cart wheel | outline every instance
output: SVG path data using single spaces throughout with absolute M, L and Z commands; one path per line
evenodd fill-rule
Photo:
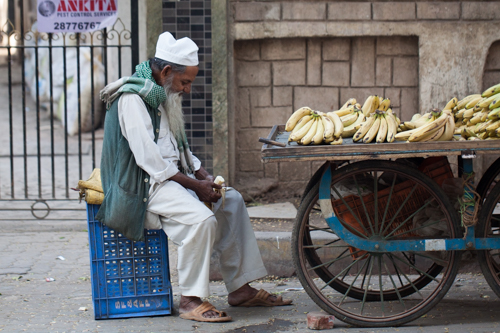
M 309 295 L 321 308 L 348 323 L 359 326 L 378 327 L 401 325 L 417 318 L 431 309 L 446 293 L 453 282 L 458 269 L 460 251 L 370 253 L 354 248 L 342 241 L 329 227 L 322 215 L 318 202 L 319 183 L 309 191 L 299 208 L 292 236 L 293 257 L 299 279 Z M 460 234 L 458 216 L 438 185 L 420 171 L 396 162 L 384 161 L 367 161 L 352 164 L 333 171 L 331 189 L 333 206 L 336 215 L 347 228 L 360 237 L 393 240 L 432 238 L 454 238 Z M 355 220 L 364 221 L 364 225 L 356 224 Z M 349 201 L 351 209 L 344 209 Z
M 476 191 L 482 200 L 483 202 L 490 191 L 500 180 L 500 158 L 498 158 L 484 173 L 476 188 Z
M 479 238 L 495 238 L 500 242 L 500 230 L 499 226 L 500 218 L 500 214 L 494 210 L 500 202 L 500 183 L 498 183 L 491 191 L 484 202 L 480 212 L 478 224 L 476 228 L 477 236 Z M 491 250 L 487 250 L 477 251 L 479 263 L 484 276 L 493 291 L 500 297 L 500 249 L 493 249 Z

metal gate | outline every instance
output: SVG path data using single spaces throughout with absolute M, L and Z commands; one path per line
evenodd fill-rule
M 99 163 L 103 133 L 102 126 L 105 110 L 98 93 L 107 83 L 132 73 L 139 59 L 138 38 L 138 0 L 130 0 L 130 21 L 125 24 L 119 17 L 113 27 L 89 33 L 40 33 L 36 31 L 36 23 L 30 24 L 25 1 L 19 1 L 15 11 L 9 6 L 10 17 L 1 25 L 0 38 L 0 220 L 57 220 L 86 219 L 84 206 L 78 204 L 78 192 L 72 191 L 80 179 L 87 179 L 91 172 Z M 12 15 L 17 11 L 16 19 Z

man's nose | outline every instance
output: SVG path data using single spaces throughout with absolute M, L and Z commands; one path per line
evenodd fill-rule
M 184 93 L 189 94 L 191 90 L 191 85 L 188 85 L 184 87 L 183 92 Z

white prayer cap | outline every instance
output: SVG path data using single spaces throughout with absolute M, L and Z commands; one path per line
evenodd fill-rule
M 192 40 L 186 37 L 177 40 L 168 32 L 164 32 L 159 36 L 156 48 L 155 57 L 176 64 L 187 66 L 196 66 L 199 64 L 198 55 L 198 47 Z

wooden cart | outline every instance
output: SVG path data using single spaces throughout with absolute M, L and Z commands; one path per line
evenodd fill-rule
M 345 139 L 342 145 L 299 146 L 295 143 L 288 144 L 288 134 L 282 125 L 274 127 L 268 137 L 275 144 L 264 144 L 261 153 L 262 161 L 266 163 L 286 161 L 326 161 L 306 186 L 297 215 L 292 236 L 293 257 L 298 277 L 307 293 L 323 309 L 350 324 L 369 327 L 398 326 L 418 318 L 427 312 L 441 300 L 452 285 L 458 270 L 462 251 L 476 249 L 482 271 L 491 288 L 500 296 L 500 215 L 495 210 L 500 201 L 500 182 L 496 184 L 500 171 L 500 158 L 488 169 L 476 187 L 472 185 L 472 161 L 477 154 L 500 153 L 500 141 L 466 141 L 411 143 L 400 142 L 376 144 L 353 143 L 351 139 Z M 458 155 L 460 171 L 463 180 L 454 178 L 447 159 L 448 155 Z

